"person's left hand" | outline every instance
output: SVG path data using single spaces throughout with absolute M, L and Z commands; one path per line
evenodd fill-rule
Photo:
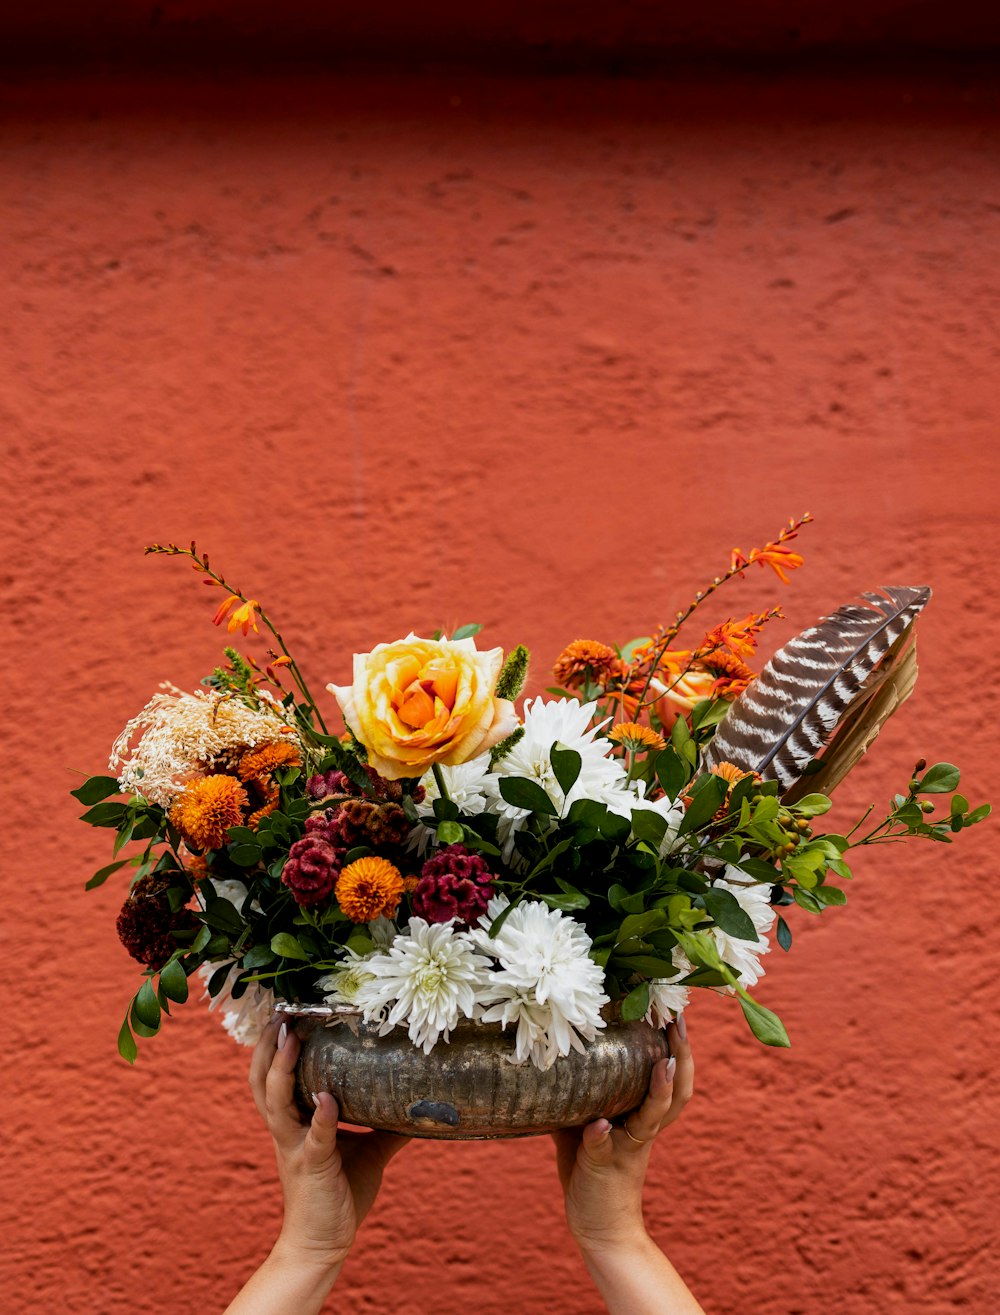
M 303 1122 L 293 1098 L 296 1063 L 301 1045 L 287 1021 L 276 1019 L 267 1027 L 253 1054 L 249 1080 L 255 1103 L 272 1136 L 286 1210 L 277 1250 L 333 1269 L 343 1263 L 354 1241 L 356 1231 L 375 1200 L 386 1165 L 411 1139 L 384 1132 L 361 1133 L 338 1131 L 339 1111 L 334 1097 L 328 1092 L 318 1092 L 316 1108 L 309 1123 Z

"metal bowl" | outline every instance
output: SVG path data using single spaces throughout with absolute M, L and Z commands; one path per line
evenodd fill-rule
M 530 1063 L 513 1064 L 515 1036 L 496 1025 L 463 1020 L 453 1029 L 449 1043 L 439 1042 L 428 1056 L 411 1044 L 405 1031 L 397 1028 L 383 1037 L 351 1008 L 284 1004 L 278 1007 L 296 1018 L 295 1030 L 302 1044 L 297 1073 L 298 1095 L 304 1106 L 311 1108 L 308 1092 L 327 1090 L 336 1097 L 344 1122 L 412 1136 L 439 1139 L 491 1139 L 544 1134 L 563 1127 L 580 1126 L 600 1117 L 614 1118 L 637 1107 L 645 1097 L 653 1064 L 670 1054 L 665 1033 L 639 1021 L 625 1022 L 613 1018 L 582 1054 L 574 1051 L 543 1072 Z

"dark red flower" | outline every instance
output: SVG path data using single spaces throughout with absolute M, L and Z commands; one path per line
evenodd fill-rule
M 432 923 L 445 922 L 455 917 L 464 924 L 471 924 L 485 911 L 494 892 L 491 872 L 482 855 L 471 853 L 464 845 L 454 844 L 443 848 L 424 863 L 421 877 L 412 898 L 414 913 Z
M 161 874 L 148 874 L 134 884 L 119 913 L 116 926 L 119 937 L 129 953 L 136 961 L 155 969 L 162 967 L 178 947 L 178 943 L 172 932 L 180 930 L 194 930 L 201 925 L 192 910 L 184 908 L 172 912 L 167 893 L 171 884 L 169 878 Z
M 281 876 L 282 881 L 292 892 L 297 904 L 308 905 L 318 903 L 328 896 L 334 888 L 342 863 L 343 853 L 314 833 L 305 836 L 292 845 Z

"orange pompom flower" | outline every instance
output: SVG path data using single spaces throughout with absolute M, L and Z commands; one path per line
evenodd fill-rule
M 404 890 L 404 880 L 399 870 L 389 861 L 381 857 L 367 856 L 356 860 L 343 869 L 336 883 L 335 894 L 342 911 L 355 923 L 367 923 L 380 916 L 391 917 L 395 914 Z
M 188 843 L 202 850 L 221 848 L 226 842 L 229 828 L 243 823 L 245 809 L 249 803 L 247 793 L 235 777 L 219 774 L 198 778 L 189 782 L 171 811 L 171 820 Z
M 248 751 L 240 758 L 237 769 L 241 780 L 246 781 L 255 780 L 264 782 L 269 779 L 278 768 L 297 766 L 301 764 L 301 756 L 297 745 L 288 741 L 278 741 Z
M 578 640 L 570 643 L 559 656 L 553 669 L 557 681 L 565 688 L 572 689 L 581 686 L 588 680 L 604 688 L 612 681 L 624 674 L 624 664 L 614 649 L 598 641 Z
M 631 752 L 659 751 L 665 747 L 664 737 L 650 727 L 644 726 L 633 721 L 617 723 L 608 733 L 608 738 Z

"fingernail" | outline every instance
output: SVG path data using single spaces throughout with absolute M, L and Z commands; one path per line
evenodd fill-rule
M 676 1060 L 674 1057 L 670 1057 L 666 1064 L 665 1075 L 668 1082 L 673 1080 L 676 1068 Z
M 315 1092 L 311 1092 L 310 1094 L 314 1104 L 318 1109 L 320 1105 L 319 1095 Z
M 607 1119 L 598 1120 L 598 1128 L 601 1136 L 604 1137 L 610 1132 L 612 1125 Z
M 278 1041 L 277 1043 L 278 1049 L 283 1049 L 286 1043 L 288 1034 L 287 1022 L 282 1022 L 278 1035 Z
M 683 1013 L 677 1015 L 674 1021 L 679 1036 L 681 1040 L 687 1040 L 687 1028 Z

